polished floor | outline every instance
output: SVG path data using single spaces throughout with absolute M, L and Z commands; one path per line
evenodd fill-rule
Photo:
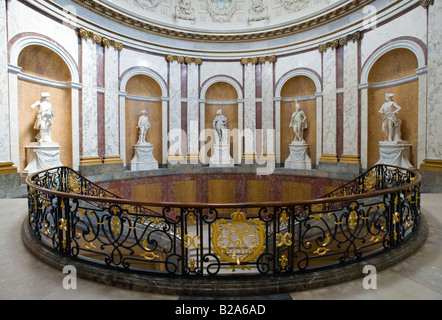
M 91 300 L 178 300 L 205 299 L 200 297 L 191 297 L 169 296 L 125 290 L 107 286 L 81 279 L 77 279 L 77 290 L 68 290 L 63 288 L 63 279 L 67 275 L 43 263 L 28 252 L 22 242 L 20 233 L 22 224 L 27 213 L 27 199 L 0 199 L 0 299 L 5 300 Z M 442 300 L 442 194 L 422 194 L 422 212 L 425 216 L 429 226 L 428 238 L 422 247 L 415 253 L 400 263 L 386 270 L 376 273 L 376 289 L 364 289 L 362 270 L 361 279 L 327 287 L 317 289 L 270 296 L 245 297 L 240 299 L 293 300 L 398 300 Z

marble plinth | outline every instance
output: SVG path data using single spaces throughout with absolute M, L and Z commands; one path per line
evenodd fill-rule
M 143 143 L 141 144 L 136 144 L 133 146 L 134 150 L 134 156 L 131 162 L 131 171 L 138 171 L 151 170 L 158 169 L 158 164 L 157 160 L 153 157 L 153 145 L 150 143 Z
M 232 157 L 230 155 L 230 144 L 215 144 L 213 147 L 213 154 L 209 161 L 209 167 L 233 167 L 234 165 L 234 161 Z
M 284 166 L 285 168 L 294 169 L 303 169 L 312 170 L 312 163 L 311 159 L 308 154 L 308 149 L 309 145 L 304 142 L 293 142 L 289 145 L 290 151 L 290 155 L 286 160 Z
M 413 167 L 409 160 L 410 156 L 411 144 L 407 141 L 399 140 L 401 141 L 383 141 L 379 143 L 379 147 L 380 159 L 376 164 L 380 164 L 391 165 L 406 168 L 413 168 Z
M 60 147 L 58 143 L 54 142 L 34 142 L 29 145 L 25 147 L 26 151 L 27 159 L 27 167 L 23 170 L 22 174 L 27 175 L 38 171 L 45 170 L 49 169 L 54 167 L 63 166 L 60 160 Z

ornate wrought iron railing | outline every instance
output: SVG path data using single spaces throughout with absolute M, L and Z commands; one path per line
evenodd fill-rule
M 351 263 L 389 250 L 403 243 L 413 235 L 420 223 L 420 175 L 415 171 L 389 166 L 377 165 L 352 181 L 321 198 L 309 201 L 215 204 L 193 203 L 166 203 L 138 202 L 122 199 L 98 186 L 68 167 L 59 167 L 30 175 L 27 179 L 28 189 L 29 229 L 37 241 L 64 256 L 112 268 L 157 275 L 192 276 L 200 277 L 209 276 L 292 274 Z

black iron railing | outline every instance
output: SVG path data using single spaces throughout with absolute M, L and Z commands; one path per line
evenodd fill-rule
M 215 204 L 193 203 L 166 203 L 138 202 L 122 199 L 86 179 L 70 168 L 60 167 L 33 174 L 28 177 L 29 227 L 36 240 L 64 256 L 109 267 L 157 275 L 206 276 L 290 274 L 350 263 L 384 252 L 406 241 L 416 230 L 420 222 L 420 175 L 415 171 L 389 166 L 377 165 L 352 181 L 321 198 L 309 201 Z

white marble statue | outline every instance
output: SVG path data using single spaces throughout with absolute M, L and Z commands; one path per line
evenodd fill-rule
M 227 142 L 227 119 L 223 114 L 222 116 L 222 111 L 220 108 L 218 111 L 217 109 L 217 114 L 214 119 L 213 122 L 213 127 L 215 130 L 217 134 L 218 140 L 214 143 L 217 144 L 226 144 Z
M 52 107 L 49 102 L 50 94 L 47 92 L 43 92 L 41 96 L 41 100 L 38 101 L 31 105 L 31 109 L 35 109 L 39 105 L 39 110 L 37 116 L 34 126 L 34 129 L 40 130 L 38 135 L 36 137 L 37 141 L 41 143 L 48 142 L 53 142 L 51 136 L 51 127 L 53 123 L 54 119 L 54 115 Z
M 379 111 L 379 113 L 383 114 L 384 116 L 382 123 L 382 130 L 387 137 L 387 141 L 397 141 L 401 140 L 401 120 L 397 118 L 397 114 L 402 108 L 393 101 L 394 94 L 387 92 L 385 95 L 385 102 Z
M 146 114 L 147 112 L 146 110 L 142 110 L 141 113 L 143 114 L 139 117 L 137 129 L 138 127 L 139 129 L 139 136 L 137 144 L 145 144 L 146 142 L 146 135 L 151 125 L 149 119 Z
M 303 138 L 303 134 L 304 130 L 308 127 L 306 120 L 307 120 L 307 117 L 304 112 L 301 108 L 298 102 L 296 102 L 295 112 L 293 113 L 291 117 L 291 121 L 289 126 L 293 128 L 295 136 L 295 137 L 292 143 L 299 142 L 306 142 Z

